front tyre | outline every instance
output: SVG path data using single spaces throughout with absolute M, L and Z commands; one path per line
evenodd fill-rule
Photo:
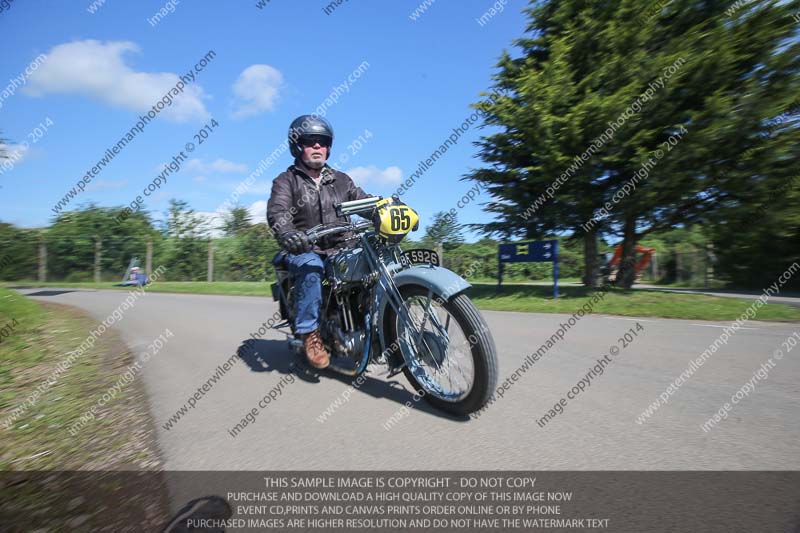
M 415 325 L 411 328 L 390 306 L 387 310 L 384 324 L 387 342 L 391 353 L 395 350 L 399 351 L 406 362 L 403 371 L 413 388 L 432 405 L 446 412 L 459 416 L 466 416 L 481 409 L 489 400 L 496 386 L 498 373 L 496 348 L 490 331 L 484 320 L 469 298 L 462 293 L 446 300 L 418 285 L 410 285 L 399 288 L 401 297 L 411 319 Z

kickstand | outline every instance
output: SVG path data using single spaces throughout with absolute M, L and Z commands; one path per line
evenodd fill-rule
M 391 368 L 389 370 L 388 374 L 386 375 L 386 379 L 392 378 L 393 377 L 402 372 L 404 367 L 406 366 L 404 361 L 399 367 Z

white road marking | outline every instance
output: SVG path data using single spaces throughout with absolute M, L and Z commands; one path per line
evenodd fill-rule
M 658 322 L 654 320 L 649 320 L 637 318 L 624 318 L 620 317 L 604 316 L 601 315 L 601 317 L 609 319 L 622 320 L 634 321 L 641 322 Z
M 729 328 L 730 326 L 715 325 L 705 324 L 689 324 L 693 326 L 706 327 L 725 328 Z M 741 326 L 737 329 L 742 329 L 757 330 L 762 328 L 758 328 L 744 327 Z

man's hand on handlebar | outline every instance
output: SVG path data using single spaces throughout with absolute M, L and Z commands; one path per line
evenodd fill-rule
M 311 244 L 305 232 L 296 230 L 291 230 L 282 234 L 280 240 L 281 246 L 290 253 L 296 255 L 308 252 L 311 250 Z

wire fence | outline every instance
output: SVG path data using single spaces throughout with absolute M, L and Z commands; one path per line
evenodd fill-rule
M 147 275 L 160 265 L 166 268 L 160 279 L 166 281 L 272 281 L 274 277 L 272 259 L 279 249 L 274 239 L 248 235 L 210 239 L 204 238 L 185 238 L 123 237 L 98 238 L 54 236 L 41 237 L 29 234 L 11 240 L 0 238 L 0 281 L 92 282 L 121 282 L 133 260 Z M 497 245 L 467 243 L 452 249 L 439 249 L 443 266 L 471 280 L 494 279 L 497 273 Z M 507 264 L 505 275 L 509 281 L 532 281 L 552 279 L 552 263 Z M 582 258 L 575 253 L 565 253 L 561 260 L 561 273 L 563 277 L 580 275 Z M 409 241 L 402 248 L 436 247 L 425 243 Z
M 84 237 L 78 238 L 25 236 L 12 240 L 0 240 L 0 281 L 87 282 L 122 282 L 132 262 L 149 274 L 162 265 L 166 268 L 161 280 L 178 281 L 268 281 L 274 278 L 271 260 L 278 250 L 277 243 L 270 239 L 265 240 L 234 237 L 214 239 L 192 238 L 188 239 L 114 238 L 93 239 Z
M 133 262 L 149 275 L 156 267 L 165 266 L 161 279 L 167 281 L 274 281 L 272 260 L 279 248 L 274 239 L 250 235 L 218 238 L 164 238 L 149 236 L 133 237 L 115 236 L 99 238 L 36 235 L 32 233 L 9 239 L 0 238 L 0 281 L 92 282 L 121 282 Z M 710 249 L 694 246 L 684 246 L 655 252 L 651 261 L 637 277 L 639 283 L 674 284 L 707 288 L 714 284 L 714 254 Z M 497 278 L 497 245 L 473 243 L 442 251 L 442 265 L 471 280 L 485 280 Z M 538 281 L 552 279 L 552 263 L 519 263 L 506 265 L 503 278 L 509 281 Z M 560 277 L 579 279 L 583 273 L 583 256 L 578 252 L 564 248 L 560 260 Z M 423 243 L 408 242 L 403 248 L 422 247 Z
M 705 250 L 694 247 L 684 249 L 665 250 L 654 254 L 651 261 L 636 278 L 639 283 L 670 284 L 698 287 L 708 287 L 721 282 L 715 278 L 714 268 L 716 259 L 710 250 Z

